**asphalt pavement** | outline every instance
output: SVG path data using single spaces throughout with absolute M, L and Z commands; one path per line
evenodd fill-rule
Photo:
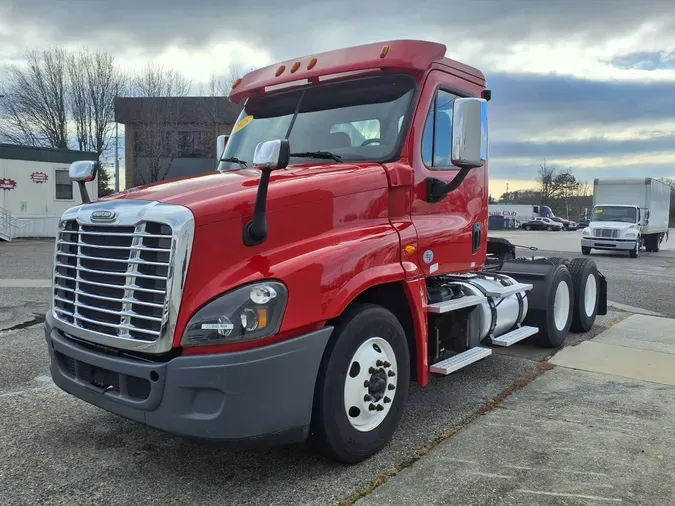
M 227 451 L 216 444 L 185 439 L 154 431 L 86 404 L 54 387 L 48 376 L 47 357 L 41 326 L 37 320 L 49 306 L 49 288 L 38 286 L 51 275 L 53 241 L 17 241 L 9 245 L 0 243 L 0 350 L 0 499 L 1 505 L 72 504 L 124 505 L 129 504 L 268 504 L 319 505 L 334 504 L 368 490 L 374 480 L 417 459 L 421 450 L 473 418 L 474 414 L 524 377 L 532 377 L 552 352 L 521 343 L 509 348 L 496 350 L 492 356 L 447 377 L 433 378 L 427 389 L 412 388 L 405 414 L 393 441 L 380 454 L 357 466 L 336 465 L 317 456 L 303 445 L 255 451 Z M 632 287 L 624 272 L 629 259 L 598 259 L 609 280 L 612 298 Z M 615 310 L 597 320 L 595 335 L 628 314 Z M 579 343 L 590 336 L 570 336 L 568 344 Z M 637 297 L 623 298 L 633 305 L 643 304 Z M 665 283 L 653 282 L 652 288 L 665 289 Z

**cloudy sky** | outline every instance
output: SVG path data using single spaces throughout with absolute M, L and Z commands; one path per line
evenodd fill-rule
M 573 168 L 579 180 L 610 176 L 675 176 L 675 0 L 429 0 L 315 1 L 229 0 L 0 0 L 0 65 L 14 60 L 27 48 L 86 45 L 113 52 L 122 66 L 134 68 L 151 61 L 185 72 L 198 83 L 234 64 L 255 67 L 286 59 L 350 45 L 400 38 L 426 39 L 447 44 L 447 56 L 482 69 L 494 94 L 491 103 L 491 192 L 499 196 L 508 180 L 512 189 L 532 186 L 538 165 L 544 161 Z

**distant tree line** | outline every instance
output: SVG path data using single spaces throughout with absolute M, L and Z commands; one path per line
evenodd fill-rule
M 101 158 L 110 156 L 114 141 L 114 102 L 116 97 L 183 97 L 193 93 L 202 96 L 220 96 L 228 94 L 232 83 L 245 70 L 231 66 L 220 79 L 214 75 L 206 85 L 195 87 L 192 81 L 178 72 L 151 64 L 137 72 L 126 72 L 121 69 L 112 54 L 85 49 L 71 50 L 53 48 L 41 51 L 29 51 L 15 64 L 0 68 L 0 95 L 5 95 L 0 101 L 0 141 L 23 145 L 56 148 L 67 148 L 96 153 L 102 168 L 98 177 L 100 196 L 110 192 L 111 176 Z M 158 139 L 146 139 L 145 143 L 157 148 L 158 154 L 165 148 Z M 171 116 L 162 111 L 159 121 Z

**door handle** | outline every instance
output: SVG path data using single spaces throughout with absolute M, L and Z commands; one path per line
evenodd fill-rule
M 472 252 L 473 254 L 477 253 L 480 248 L 482 237 L 482 222 L 476 222 L 473 227 L 472 242 Z

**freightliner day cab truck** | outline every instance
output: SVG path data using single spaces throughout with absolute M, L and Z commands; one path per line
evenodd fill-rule
M 482 72 L 446 57 L 444 45 L 421 41 L 390 41 L 312 55 L 253 71 L 234 83 L 229 100 L 245 105 L 213 173 L 134 188 L 75 207 L 63 215 L 56 244 L 52 309 L 45 324 L 52 376 L 59 388 L 103 409 L 168 432 L 241 444 L 283 444 L 308 440 L 333 460 L 355 464 L 379 451 L 391 439 L 402 415 L 411 381 L 426 387 L 431 375 L 446 375 L 490 355 L 494 346 L 508 346 L 528 337 L 547 347 L 560 347 L 570 331 L 587 331 L 606 310 L 606 282 L 591 259 L 518 259 L 510 242 L 488 239 L 487 101 L 491 98 Z M 96 176 L 96 163 L 78 162 L 71 167 L 71 178 L 80 184 Z
M 589 226 L 582 231 L 582 254 L 589 255 L 593 249 L 628 252 L 631 258 L 637 258 L 642 247 L 649 252 L 658 252 L 664 239 L 668 235 L 671 189 L 668 184 L 652 178 L 616 178 L 614 179 L 594 179 L 593 209 Z

